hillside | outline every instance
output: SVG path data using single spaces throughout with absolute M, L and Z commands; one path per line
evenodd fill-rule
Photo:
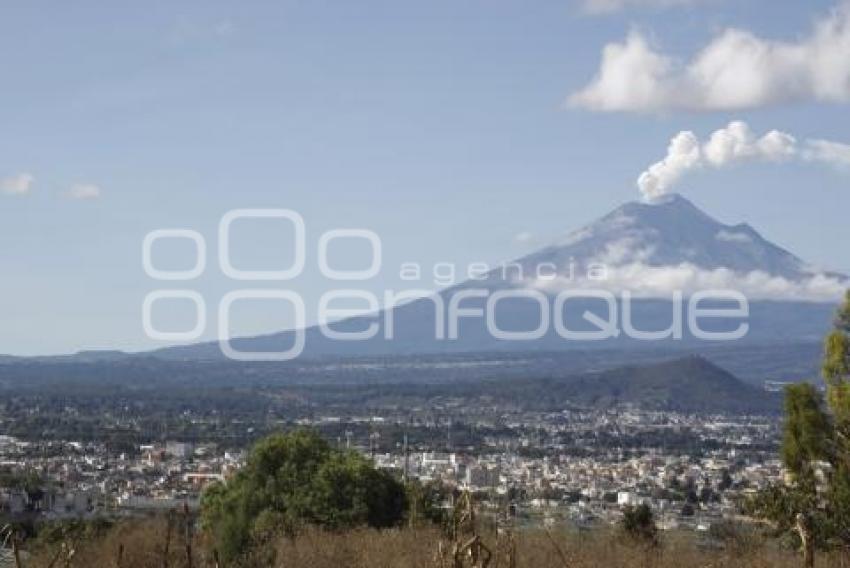
M 362 407 L 400 406 L 405 407 L 453 402 L 473 407 L 489 404 L 507 408 L 520 408 L 539 411 L 558 411 L 577 408 L 611 409 L 632 406 L 649 410 L 731 414 L 773 414 L 781 410 L 781 393 L 770 393 L 744 382 L 725 370 L 699 356 L 688 356 L 654 363 L 624 366 L 596 372 L 582 372 L 543 377 L 483 378 L 434 383 L 427 382 L 347 385 L 322 385 L 287 388 L 287 392 L 304 397 L 315 403 L 352 403 Z
M 780 411 L 780 395 L 747 384 L 730 373 L 699 356 L 688 356 L 656 363 L 624 366 L 597 372 L 587 372 L 555 377 L 486 381 L 456 385 L 440 385 L 439 389 L 427 386 L 385 385 L 374 396 L 395 396 L 417 392 L 421 396 L 452 396 L 474 398 L 485 397 L 501 403 L 542 410 L 559 410 L 572 407 L 613 408 L 629 405 L 649 410 L 738 414 L 757 413 L 772 413 Z
M 731 374 L 701 357 L 690 356 L 685 358 L 649 365 L 623 367 L 589 375 L 583 375 L 568 381 L 547 381 L 542 385 L 551 395 L 565 398 L 577 403 L 596 407 L 630 404 L 652 409 L 665 410 L 742 413 L 779 410 L 777 396 L 746 384 Z

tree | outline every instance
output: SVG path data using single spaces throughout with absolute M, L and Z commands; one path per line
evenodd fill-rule
M 789 485 L 772 487 L 756 496 L 746 507 L 752 514 L 774 521 L 779 533 L 794 533 L 798 535 L 807 565 L 813 564 L 814 547 L 850 543 L 850 290 L 835 317 L 834 330 L 826 337 L 822 370 L 827 393 L 825 406 L 822 396 L 812 384 L 794 384 L 786 388 L 782 459 L 791 481 Z M 822 480 L 818 479 L 817 470 L 823 474 Z
M 829 417 L 823 408 L 821 396 L 813 385 L 806 383 L 790 385 L 786 388 L 785 405 L 785 421 L 781 451 L 784 464 L 793 479 L 798 485 L 806 487 L 814 482 L 814 467 L 817 462 L 830 460 L 832 445 L 832 425 Z
M 657 530 L 653 513 L 650 507 L 644 503 L 636 507 L 628 506 L 624 509 L 624 514 L 621 523 L 621 527 L 628 536 L 636 540 L 651 544 L 657 544 Z
M 822 371 L 827 387 L 827 399 L 834 423 L 832 436 L 829 440 L 830 446 L 830 463 L 832 468 L 827 499 L 830 506 L 830 528 L 834 538 L 845 545 L 850 544 L 850 290 L 848 290 L 835 318 L 833 331 L 826 338 L 824 361 Z
M 772 487 L 758 494 L 749 504 L 750 512 L 773 521 L 779 535 L 797 534 L 807 567 L 813 565 L 815 544 L 825 542 L 828 538 L 828 514 L 826 505 L 818 495 L 816 468 L 818 463 L 828 460 L 831 455 L 832 423 L 824 408 L 821 395 L 813 385 L 805 383 L 787 386 L 785 396 L 785 420 L 781 453 L 784 465 L 791 481 L 789 485 Z
M 722 476 L 721 480 L 718 486 L 718 488 L 721 492 L 729 489 L 733 486 L 734 481 L 728 469 L 723 469 Z
M 846 468 L 850 451 L 850 290 L 848 290 L 843 303 L 839 309 L 836 316 L 833 331 L 826 337 L 824 359 L 822 371 L 827 387 L 827 400 L 835 421 L 835 426 L 838 456 Z
M 202 522 L 214 539 L 221 555 L 227 560 L 235 559 L 252 547 L 282 533 L 291 535 L 304 525 L 315 525 L 334 530 L 361 525 L 384 527 L 396 525 L 402 520 L 406 506 L 404 487 L 387 472 L 376 469 L 368 460 L 356 453 L 332 449 L 321 437 L 311 431 L 299 430 L 285 435 L 273 435 L 257 443 L 250 454 L 245 466 L 228 483 L 211 486 L 204 494 L 202 500 Z

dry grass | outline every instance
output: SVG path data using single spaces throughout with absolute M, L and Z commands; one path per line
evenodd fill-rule
M 361 568 L 392 568 L 396 567 L 415 568 L 435 568 L 434 558 L 440 534 L 438 530 L 397 530 L 377 531 L 365 529 L 330 535 L 319 531 L 309 531 L 294 540 L 285 539 L 279 542 L 275 548 L 277 561 L 276 566 L 296 566 L 308 568 L 340 567 Z
M 110 568 L 119 566 L 119 558 L 121 568 L 144 568 L 183 567 L 187 565 L 186 538 L 179 520 L 173 521 L 169 530 L 169 522 L 163 518 L 127 521 L 119 523 L 102 537 L 95 540 L 83 540 L 70 537 L 63 543 L 40 547 L 33 551 L 32 557 L 24 568 L 58 568 L 63 567 Z M 193 567 L 213 566 L 212 557 L 208 558 L 202 543 L 195 537 L 193 541 Z
M 563 555 L 569 568 L 733 568 L 795 568 L 803 565 L 798 554 L 778 547 L 772 540 L 750 539 L 744 543 L 705 549 L 692 534 L 665 534 L 660 548 L 648 547 L 632 542 L 613 530 L 584 533 L 553 533 L 550 538 L 544 531 L 523 531 L 516 534 L 517 568 L 564 568 Z M 437 529 L 393 530 L 381 531 L 362 529 L 336 534 L 310 529 L 294 539 L 281 538 L 245 560 L 240 566 L 288 568 L 436 568 L 435 557 L 441 534 Z M 118 566 L 119 549 L 123 546 L 122 568 L 178 568 L 188 566 L 184 539 L 179 524 L 173 529 L 166 555 L 167 522 L 160 520 L 123 522 L 96 541 L 74 543 L 75 554 L 66 565 L 65 555 L 59 555 L 54 567 L 110 568 Z M 214 567 L 211 549 L 201 539 L 194 543 L 193 567 Z M 54 546 L 35 551 L 28 568 L 48 567 L 60 549 Z M 823 568 L 850 568 L 850 556 L 820 554 L 816 566 Z M 484 533 L 484 541 L 495 554 L 498 548 L 497 535 Z M 506 556 L 496 554 L 490 568 L 507 568 Z

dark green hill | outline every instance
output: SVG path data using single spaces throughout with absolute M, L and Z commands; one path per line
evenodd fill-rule
M 683 358 L 647 365 L 629 366 L 593 373 L 589 373 L 554 379 L 532 379 L 518 386 L 511 395 L 522 400 L 556 406 L 562 403 L 570 403 L 583 406 L 608 407 L 630 404 L 649 409 L 703 412 L 744 413 L 753 412 L 774 412 L 780 409 L 779 396 L 747 384 L 702 357 L 689 356 Z

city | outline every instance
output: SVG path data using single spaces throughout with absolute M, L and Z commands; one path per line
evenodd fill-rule
M 261 423 L 241 425 L 247 432 L 314 428 L 340 447 L 356 450 L 401 477 L 474 492 L 495 520 L 511 519 L 519 523 L 572 526 L 616 523 L 623 505 L 650 504 L 663 528 L 703 530 L 724 519 L 741 519 L 743 498 L 783 479 L 783 468 L 777 454 L 780 431 L 776 416 L 745 416 L 697 415 L 624 408 L 539 413 L 492 407 L 463 407 L 451 402 L 435 407 L 390 411 L 383 415 L 328 415 L 311 410 L 311 417 L 268 417 Z M 132 446 L 121 452 L 102 443 L 67 440 L 26 440 L 5 436 L 0 437 L 0 471 L 3 482 L 0 506 L 12 519 L 121 517 L 179 508 L 185 503 L 196 510 L 202 491 L 209 483 L 226 480 L 243 465 L 247 449 L 210 441 L 171 439 Z M 204 416 L 183 416 L 187 422 L 205 422 Z M 9 420 L 8 410 L 0 414 L 0 426 Z M 128 427 L 127 423 L 116 423 L 105 428 Z

